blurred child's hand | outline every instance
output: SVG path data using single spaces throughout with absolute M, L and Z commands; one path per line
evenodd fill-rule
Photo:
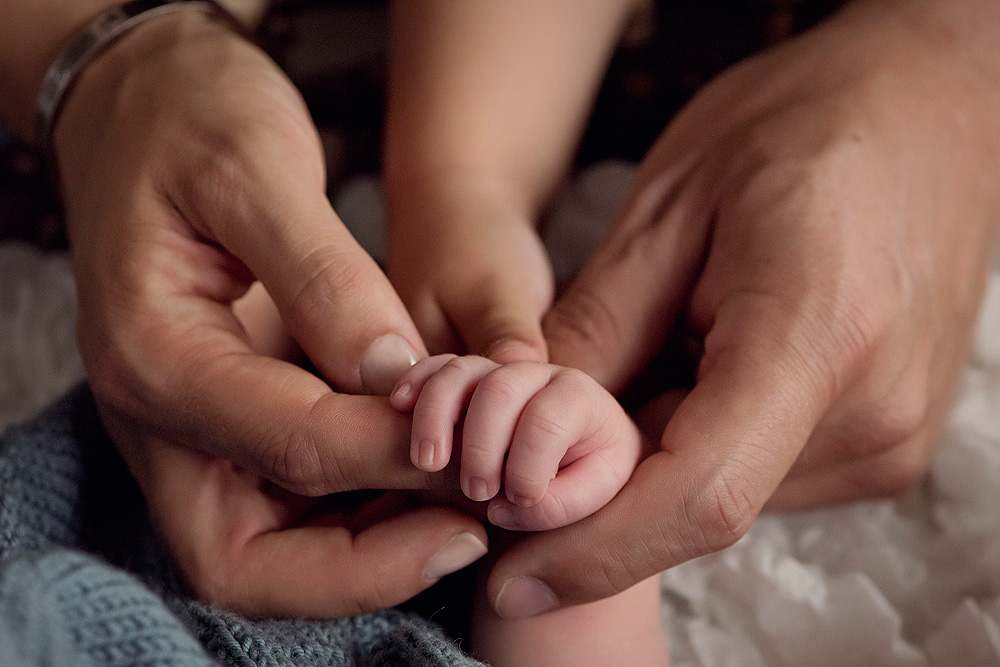
M 549 530 L 576 522 L 608 503 L 628 480 L 640 457 L 643 442 L 638 431 L 614 398 L 589 376 L 577 370 L 533 362 L 516 362 L 502 366 L 482 357 L 442 355 L 422 360 L 401 377 L 389 400 L 397 410 L 413 413 L 410 457 L 415 466 L 428 473 L 443 469 L 451 459 L 455 432 L 461 433 L 461 489 L 473 501 L 490 501 L 487 518 L 497 526 L 513 530 Z

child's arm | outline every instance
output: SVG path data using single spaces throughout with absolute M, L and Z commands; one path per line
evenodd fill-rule
M 552 300 L 553 282 L 547 258 L 536 232 L 537 220 L 565 175 L 603 71 L 634 0 L 505 0 L 501 2 L 465 2 L 450 0 L 407 0 L 393 3 L 393 39 L 384 166 L 390 229 L 387 271 L 432 353 L 466 351 L 504 362 L 527 359 L 543 361 L 548 357 L 540 323 Z
M 627 481 L 641 454 L 641 435 L 615 400 L 589 376 L 572 369 L 532 362 L 517 362 L 502 366 L 482 357 L 443 355 L 420 361 L 401 378 L 390 398 L 394 408 L 413 413 L 411 461 L 422 470 L 436 471 L 449 464 L 457 425 L 461 422 L 461 486 L 465 495 L 475 501 L 491 500 L 487 515 L 492 523 L 513 530 L 547 530 L 578 521 L 606 504 Z

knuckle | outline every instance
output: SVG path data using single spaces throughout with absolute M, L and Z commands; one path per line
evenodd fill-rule
M 261 452 L 259 470 L 286 490 L 301 496 L 313 497 L 333 492 L 354 489 L 353 476 L 344 464 L 343 456 L 336 456 L 336 452 L 343 454 L 347 447 L 325 447 L 318 441 L 316 431 L 301 424 L 286 432 L 265 435 L 265 440 L 257 450 Z M 322 421 L 307 416 L 302 422 Z M 308 415 L 314 414 L 315 404 L 313 410 L 307 411 Z
M 497 445 L 486 439 L 470 437 L 464 434 L 461 441 L 462 469 L 471 475 L 479 475 L 485 472 L 493 473 L 495 468 L 502 459 L 506 450 L 503 446 Z
M 564 386 L 568 391 L 581 393 L 587 395 L 596 390 L 600 393 L 603 392 L 596 380 L 585 372 L 576 368 L 568 367 L 570 368 L 561 368 L 557 371 L 553 380 Z
M 551 440 L 565 437 L 568 433 L 567 425 L 560 415 L 550 415 L 529 405 L 522 414 L 518 424 L 518 430 L 524 429 L 527 437 L 518 440 L 530 453 L 545 452 L 545 443 L 551 442 Z
M 864 458 L 890 452 L 916 437 L 925 426 L 929 417 L 929 397 L 922 389 L 899 389 L 892 395 L 870 406 L 860 416 L 856 417 L 840 439 L 840 447 L 847 458 Z
M 213 194 L 240 192 L 245 186 L 246 178 L 251 171 L 252 162 L 248 158 L 237 137 L 221 135 L 213 141 L 212 149 L 201 154 L 193 166 L 193 176 Z
M 560 367 L 553 373 L 553 379 L 557 379 L 559 382 L 574 386 L 579 385 L 586 385 L 592 381 L 591 377 L 583 371 L 573 367 Z
M 441 371 L 459 374 L 464 377 L 470 377 L 478 375 L 481 364 L 481 359 L 473 356 L 454 356 L 446 362 Z
M 250 191 L 254 173 L 253 160 L 244 149 L 240 136 L 220 135 L 207 141 L 209 145 L 190 160 L 189 167 L 183 171 L 180 190 L 183 202 L 187 202 L 192 210 L 205 213 L 196 217 L 222 226 L 214 230 L 224 240 L 227 236 L 226 224 L 233 225 L 239 220 L 245 220 L 250 212 L 240 203 L 248 201 L 246 195 Z
M 318 458 L 315 443 L 312 438 L 299 432 L 295 432 L 262 448 L 260 468 L 265 474 L 282 487 L 295 494 L 307 496 L 315 496 L 322 492 L 313 472 L 318 466 Z
M 370 268 L 359 256 L 347 249 L 336 248 L 332 245 L 324 245 L 309 252 L 299 263 L 298 274 L 301 278 L 301 282 L 292 299 L 293 313 L 309 313 L 319 309 L 328 308 L 336 302 L 338 295 L 367 293 L 371 291 Z
M 888 326 L 884 319 L 884 312 L 873 304 L 851 301 L 832 308 L 835 310 L 827 316 L 834 324 L 832 325 L 831 338 L 841 358 L 847 361 L 848 365 L 853 366 L 869 359 L 877 352 Z M 858 290 L 851 288 L 850 293 L 857 294 Z
M 702 554 L 715 552 L 733 545 L 745 534 L 753 522 L 758 512 L 757 505 L 754 501 L 743 471 L 724 471 L 719 472 L 705 489 L 690 519 L 693 528 L 692 535 L 697 542 L 692 552 Z
M 870 427 L 870 436 L 874 442 L 880 445 L 882 449 L 890 449 L 911 439 L 924 427 L 929 416 L 929 397 L 922 389 L 902 389 L 894 394 L 885 404 L 875 411 Z
M 624 558 L 615 551 L 616 546 L 608 545 L 603 549 L 589 580 L 594 582 L 593 589 L 608 592 L 620 592 L 645 579 L 657 570 L 652 566 L 640 559 Z
M 476 391 L 495 399 L 503 405 L 513 403 L 522 392 L 523 388 L 511 374 L 491 373 L 484 378 L 479 384 Z
M 355 579 L 356 583 L 350 603 L 353 608 L 353 615 L 360 615 L 370 613 L 377 610 L 392 607 L 400 602 L 386 587 L 385 582 L 389 577 L 363 576 Z
M 882 456 L 859 469 L 852 482 L 862 497 L 876 497 L 891 498 L 906 492 L 921 480 L 926 472 L 927 466 L 926 456 L 917 448 L 901 447 Z
M 571 511 L 562 498 L 551 494 L 548 494 L 540 499 L 538 506 L 540 509 L 544 524 L 545 525 L 552 528 L 558 528 L 569 524 L 573 518 Z
M 527 530 L 550 530 L 566 526 L 579 517 L 574 517 L 562 499 L 548 493 L 538 500 L 536 504 L 526 509 L 520 509 L 514 510 L 522 515 L 521 523 Z
M 503 481 L 506 488 L 517 495 L 528 499 L 536 503 L 543 497 L 545 488 L 544 486 L 539 487 L 539 480 L 532 470 L 518 467 L 508 466 L 504 471 Z

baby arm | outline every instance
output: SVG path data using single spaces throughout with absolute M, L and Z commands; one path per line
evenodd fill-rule
M 590 377 L 577 370 L 534 362 L 515 362 L 503 366 L 482 357 L 441 355 L 420 361 L 401 377 L 389 399 L 397 410 L 413 413 L 410 460 L 420 469 L 431 472 L 444 468 L 451 459 L 456 437 L 460 443 L 460 476 L 462 492 L 473 501 L 490 501 L 486 515 L 493 524 L 512 530 L 548 530 L 572 523 L 596 511 L 612 499 L 629 478 L 641 455 L 641 435 L 615 399 Z

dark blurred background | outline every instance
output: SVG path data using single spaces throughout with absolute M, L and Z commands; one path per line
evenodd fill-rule
M 810 26 L 841 4 L 843 0 L 662 0 L 650 4 L 631 25 L 612 61 L 579 150 L 578 167 L 611 157 L 638 160 L 678 108 L 702 85 L 722 69 L 771 44 Z M 387 52 L 387 13 L 384 0 L 277 0 L 262 23 L 261 42 L 301 90 L 313 114 L 325 146 L 331 190 L 354 174 L 378 170 Z M 22 238 L 47 249 L 65 246 L 57 204 L 48 190 L 33 151 L 0 126 L 0 240 Z

